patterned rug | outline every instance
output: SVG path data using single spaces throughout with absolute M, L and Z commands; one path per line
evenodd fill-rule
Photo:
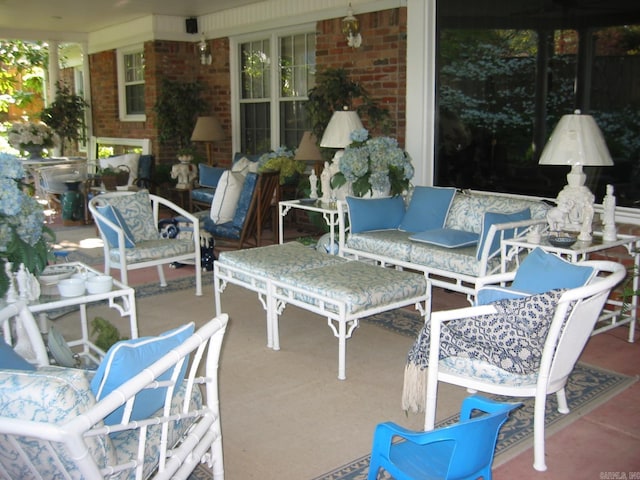
M 637 381 L 635 378 L 609 371 L 585 364 L 579 363 L 571 374 L 566 389 L 567 399 L 571 413 L 567 415 L 560 414 L 557 410 L 556 395 L 549 396 L 546 406 L 545 423 L 545 432 L 549 434 L 559 430 L 616 395 Z M 534 402 L 532 398 L 517 398 L 488 395 L 498 401 L 522 402 L 523 406 L 511 414 L 508 420 L 501 429 L 497 445 L 494 466 L 500 465 L 533 446 L 533 422 Z M 420 319 L 414 313 L 406 312 L 400 316 L 395 312 L 393 318 L 388 312 L 368 319 L 369 322 L 404 335 L 416 336 L 420 328 Z M 359 480 L 367 478 L 370 455 L 366 455 L 312 480 Z M 452 416 L 440 422 L 438 427 L 457 422 L 457 416 Z
M 557 412 L 555 395 L 550 396 L 546 406 L 545 424 L 547 435 L 559 430 L 581 416 L 594 409 L 634 383 L 637 379 L 588 365 L 579 363 L 570 377 L 567 388 L 567 399 L 572 413 L 564 415 Z M 519 401 L 524 405 L 511 414 L 509 419 L 502 428 L 498 441 L 494 466 L 502 464 L 533 445 L 533 414 L 534 404 L 533 399 L 491 396 L 498 400 L 514 402 Z M 418 315 L 408 309 L 380 314 L 365 320 L 370 323 L 399 334 L 415 337 L 419 331 L 422 321 Z M 370 455 L 366 455 L 313 479 L 314 480 L 362 480 L 367 478 Z M 191 480 L 210 479 L 212 474 L 205 466 L 199 466 L 190 477 Z M 437 424 L 442 426 L 456 422 L 458 416 L 452 416 Z

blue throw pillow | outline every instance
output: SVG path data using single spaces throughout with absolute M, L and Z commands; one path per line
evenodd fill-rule
M 108 220 L 123 229 L 125 244 L 125 248 L 131 248 L 135 247 L 134 236 L 119 211 L 111 205 L 96 206 L 99 213 L 103 215 Z M 96 218 L 98 224 L 100 229 L 105 235 L 109 244 L 112 248 L 118 247 L 118 236 L 116 231 L 104 222 Z
M 346 200 L 349 210 L 349 218 L 351 229 L 351 233 L 358 233 L 368 231 L 396 229 L 405 214 L 403 198 L 399 196 L 369 199 L 353 197 L 347 197 Z
M 28 362 L 22 357 L 14 351 L 15 350 L 0 337 L 0 369 L 8 369 L 30 371 L 36 370 L 35 366 Z
M 166 332 L 156 337 L 145 337 L 117 342 L 109 350 L 100 364 L 91 383 L 91 389 L 98 401 L 165 355 L 171 350 L 181 344 L 192 335 L 195 329 L 193 321 L 188 324 Z M 166 388 L 160 388 L 142 391 L 136 396 L 130 420 L 139 420 L 147 418 L 163 405 L 166 392 Z M 124 410 L 124 404 L 106 417 L 104 423 L 108 425 L 118 424 L 121 420 Z M 179 381 L 183 380 L 189 359 L 185 359 L 179 377 Z M 168 380 L 171 376 L 171 369 L 159 376 L 157 380 Z
M 409 206 L 398 228 L 403 231 L 412 232 L 420 232 L 444 227 L 445 221 L 456 190 L 455 188 L 443 187 L 416 186 L 413 192 Z
M 411 240 L 426 243 L 447 248 L 456 248 L 474 245 L 478 242 L 479 237 L 476 233 L 453 229 L 444 228 L 440 228 L 414 234 L 408 238 Z
M 522 211 L 511 213 L 485 212 L 483 219 L 482 230 L 476 256 L 478 260 L 481 258 L 483 250 L 490 227 L 495 224 L 508 223 L 531 219 L 531 214 L 530 209 L 527 208 Z M 495 236 L 491 245 L 489 255 L 490 255 L 500 250 L 500 235 Z M 504 239 L 513 238 L 515 229 L 509 229 L 504 231 Z
M 476 305 L 485 305 L 497 301 L 509 299 L 518 299 L 531 295 L 525 292 L 517 291 L 507 287 L 487 286 L 478 290 L 476 297 Z
M 583 286 L 590 280 L 594 273 L 594 268 L 573 264 L 551 253 L 546 252 L 540 248 L 536 248 L 523 260 L 517 271 L 512 285 L 512 289 L 533 294 L 541 293 L 556 289 L 569 289 Z

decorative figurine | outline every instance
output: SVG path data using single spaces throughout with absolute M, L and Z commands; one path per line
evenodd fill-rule
M 332 192 L 330 184 L 331 175 L 330 170 L 329 162 L 324 162 L 324 168 L 321 174 L 321 184 L 322 194 L 321 201 L 327 204 L 331 202 L 331 198 Z
M 615 223 L 615 219 L 616 199 L 614 195 L 614 186 L 608 183 L 606 191 L 607 192 L 603 200 L 603 214 L 602 216 L 604 229 L 603 234 L 603 241 L 613 241 L 617 240 L 617 233 Z
M 313 199 L 317 199 L 318 197 L 317 189 L 318 183 L 318 179 L 315 172 L 315 169 L 312 169 L 312 173 L 309 177 L 310 187 L 310 194 L 309 198 Z
M 197 173 L 195 165 L 188 163 L 181 163 L 172 165 L 171 178 L 177 179 L 176 189 L 188 189 L 192 187 L 192 182 L 197 178 Z
M 6 303 L 15 303 L 18 299 L 18 292 L 17 292 L 14 280 L 14 275 L 12 271 L 12 262 L 5 262 L 5 273 L 8 280 L 8 289 L 6 293 Z

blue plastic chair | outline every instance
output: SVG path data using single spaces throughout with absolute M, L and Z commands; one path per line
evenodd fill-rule
M 477 395 L 466 397 L 462 404 L 459 423 L 427 432 L 413 432 L 390 422 L 380 424 L 376 427 L 368 476 L 368 480 L 376 480 L 381 466 L 396 480 L 452 479 L 476 479 L 481 476 L 485 480 L 491 480 L 491 470 L 497 438 L 499 430 L 512 410 L 519 407 L 521 403 L 499 403 Z M 471 417 L 475 410 L 486 414 Z M 401 441 L 393 443 L 398 437 Z

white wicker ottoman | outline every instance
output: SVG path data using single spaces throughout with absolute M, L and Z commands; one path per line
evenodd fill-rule
M 273 300 L 269 293 L 272 281 L 280 279 L 283 275 L 298 271 L 317 268 L 322 266 L 348 262 L 344 258 L 319 252 L 298 242 L 292 242 L 283 244 L 220 253 L 219 259 L 214 262 L 214 288 L 216 315 L 222 312 L 220 295 L 229 283 L 238 285 L 258 293 L 258 297 L 267 313 L 267 344 L 268 348 L 273 348 L 272 325 L 275 306 L 271 304 Z
M 357 261 L 348 261 L 307 270 L 300 270 L 282 274 L 279 280 L 272 281 L 270 295 L 274 300 L 272 304 L 274 308 L 272 322 L 273 349 L 279 350 L 279 337 L 278 316 L 287 304 L 292 304 L 304 309 L 327 317 L 329 326 L 338 340 L 338 379 L 346 379 L 346 341 L 358 326 L 360 318 L 414 304 L 424 317 L 428 312 L 428 282 L 423 274 L 414 273 L 376 266 Z

